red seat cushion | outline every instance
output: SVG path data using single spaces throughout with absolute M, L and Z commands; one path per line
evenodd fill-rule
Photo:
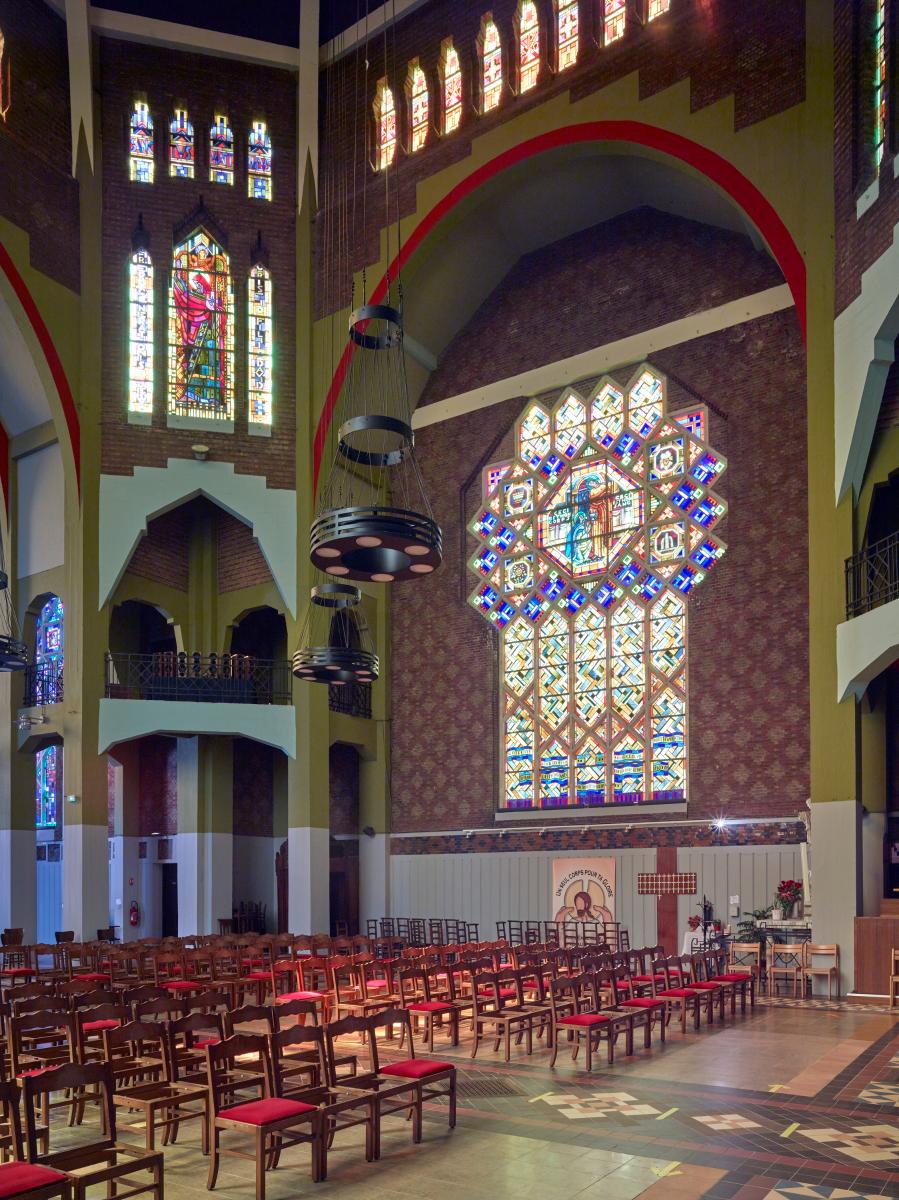
M 591 1013 L 584 1014 L 574 1014 L 561 1019 L 557 1024 L 582 1027 L 595 1025 L 608 1022 L 610 1018 L 604 1015 Z
M 424 1059 L 413 1059 L 390 1064 L 381 1068 L 381 1074 L 413 1079 L 418 1079 L 453 1068 L 453 1064 L 444 1061 Z
M 689 988 L 707 991 L 715 991 L 720 989 L 720 983 L 713 981 L 699 981 L 690 983 Z
M 366 987 L 368 991 L 386 989 L 389 985 L 387 979 L 366 980 Z
M 455 1007 L 445 1002 L 437 1001 L 420 1001 L 408 1005 L 409 1011 L 430 1012 L 451 1012 L 455 1011 Z
M 620 1002 L 620 1007 L 634 1007 L 649 1008 L 661 1006 L 661 1001 L 657 998 L 644 997 L 626 1000 Z
M 265 961 L 261 958 L 248 958 L 241 960 L 243 966 L 252 967 L 262 967 Z
M 665 977 L 661 974 L 653 976 L 647 975 L 637 975 L 629 977 L 633 983 L 649 984 L 654 980 L 658 982 L 664 982 Z M 671 972 L 672 976 L 675 972 Z
M 738 982 L 749 983 L 752 978 L 752 974 L 736 972 L 712 977 L 712 981 L 733 982 Z
M 22 1078 L 36 1076 L 44 1073 L 52 1068 L 48 1066 L 46 1067 L 35 1068 L 23 1071 L 18 1073 L 17 1078 Z
M 164 983 L 163 986 L 169 990 L 178 991 L 196 990 L 196 984 L 189 981 L 185 981 L 172 981 Z
M 297 1117 L 317 1111 L 316 1106 L 284 1098 L 267 1098 L 244 1103 L 221 1110 L 220 1116 L 247 1124 L 259 1126 L 284 1120 L 291 1117 Z
M 214 1037 L 196 1040 L 193 1044 L 193 1048 L 200 1049 L 206 1048 L 206 1047 L 220 1044 L 221 1039 Z
M 499 996 L 503 999 L 511 999 L 517 997 L 517 990 L 513 987 L 499 987 Z M 493 995 L 493 989 L 488 986 L 479 988 L 479 996 L 489 997 Z
M 15 967 L 11 968 L 4 968 L 0 973 L 4 976 L 19 976 L 36 974 L 35 973 L 34 969 L 27 967 Z
M 120 1024 L 119 1020 L 109 1019 L 98 1020 L 85 1022 L 82 1026 L 83 1032 L 92 1032 L 101 1030 L 118 1028 Z
M 245 980 L 252 981 L 257 981 L 270 980 L 270 972 L 258 970 L 252 970 L 244 978 Z
M 681 998 L 695 996 L 696 992 L 688 988 L 679 988 L 677 989 L 669 989 L 658 993 L 659 996 L 664 997 Z
M 64 1173 L 44 1166 L 20 1162 L 0 1163 L 0 1198 L 19 1196 L 30 1191 L 48 1187 L 64 1181 L 68 1178 Z
M 275 997 L 276 1004 L 296 999 L 315 1001 L 325 999 L 322 993 L 314 991 L 297 991 L 279 995 Z
M 73 977 L 79 980 L 84 980 L 94 982 L 102 982 L 110 980 L 110 976 L 108 973 L 98 972 L 88 972 L 86 973 L 78 973 Z

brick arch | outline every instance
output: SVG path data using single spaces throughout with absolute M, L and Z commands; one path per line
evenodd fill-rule
M 713 150 L 679 134 L 643 122 L 609 120 L 568 125 L 524 141 L 478 167 L 446 194 L 418 223 L 368 297 L 370 303 L 380 302 L 387 292 L 388 278 L 394 278 L 426 239 L 459 204 L 504 171 L 528 159 L 557 148 L 599 142 L 627 143 L 659 152 L 696 170 L 728 195 L 762 234 L 779 266 L 792 293 L 804 339 L 806 332 L 806 275 L 804 259 L 788 229 L 770 201 L 737 167 Z M 348 343 L 337 365 L 319 419 L 313 446 L 313 489 L 317 483 L 327 436 L 352 354 L 352 343 Z

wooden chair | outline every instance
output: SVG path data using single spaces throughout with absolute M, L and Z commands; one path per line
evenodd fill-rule
M 667 1005 L 669 1021 L 673 1011 L 679 1013 L 682 1033 L 686 1034 L 686 1024 L 688 1012 L 692 1013 L 694 1030 L 699 1031 L 701 1011 L 705 1009 L 707 1022 L 712 1023 L 713 992 L 688 987 L 684 984 L 680 960 L 676 957 L 661 959 L 653 963 L 651 975 L 652 980 L 653 996 L 664 999 Z M 664 982 L 659 986 L 658 979 L 660 975 Z
M 636 1013 L 635 1026 L 644 1023 L 639 1014 L 645 1014 L 645 1023 L 647 1027 L 644 1032 L 645 1046 L 650 1045 L 652 1028 L 655 1024 L 659 1030 L 661 1043 L 665 1044 L 668 1009 L 665 999 L 651 996 L 632 996 L 630 978 L 625 966 L 615 966 L 602 973 L 602 981 L 609 989 L 612 1007 Z
M 186 1082 L 201 1082 L 208 1086 L 205 1074 L 205 1049 L 207 1045 L 220 1043 L 225 1036 L 222 1017 L 216 1013 L 193 1012 L 165 1022 L 168 1041 L 170 1069 L 174 1078 L 179 1079 L 183 1077 Z
M 757 942 L 738 943 L 733 941 L 729 946 L 727 954 L 727 974 L 748 973 L 751 979 L 751 1004 L 755 1005 L 755 994 L 756 986 L 766 981 L 762 960 L 762 948 L 761 943 Z
M 525 1038 L 527 1054 L 531 1054 L 533 1049 L 533 1028 L 539 1017 L 534 1011 L 524 1007 L 519 980 L 513 970 L 472 975 L 473 1031 L 474 1035 L 471 1057 L 476 1056 L 482 1038 L 489 1036 L 488 1030 L 492 1029 L 495 1053 L 502 1042 L 504 1047 L 504 1061 L 510 1062 L 511 1039 L 514 1035 L 517 1045 Z
M 836 985 L 836 999 L 840 998 L 840 975 L 839 946 L 835 944 L 817 944 L 809 942 L 805 944 L 805 957 L 803 969 L 803 995 L 811 988 L 813 993 L 813 980 L 818 977 L 826 977 L 828 985 L 828 1000 L 833 999 L 833 986 Z M 833 961 L 821 964 L 815 960 L 826 958 Z
M 0 1162 L 0 1196 L 17 1200 L 50 1200 L 56 1196 L 64 1200 L 72 1200 L 72 1184 L 65 1172 L 50 1167 L 27 1161 L 23 1141 L 19 1103 L 19 1087 L 14 1081 L 0 1081 L 0 1122 L 9 1129 L 3 1140 L 4 1158 L 10 1149 L 14 1160 Z M 47 1131 L 43 1131 L 40 1136 L 45 1137 Z
M 429 1053 L 433 1053 L 435 1028 L 443 1026 L 444 1022 L 448 1023 L 451 1045 L 459 1045 L 459 1027 L 461 1006 L 450 1000 L 446 991 L 443 998 L 435 998 L 431 988 L 432 978 L 428 971 L 415 968 L 398 971 L 399 993 L 399 1006 L 409 1012 L 411 1026 L 414 1032 L 421 1026 L 424 1030 L 423 1040 L 426 1044 Z M 389 1001 L 381 1007 L 390 1007 Z
M 741 1013 L 745 1016 L 746 1008 L 747 990 L 751 995 L 751 1004 L 755 1003 L 755 995 L 754 991 L 755 977 L 742 969 L 730 970 L 727 965 L 727 956 L 726 951 L 719 949 L 707 952 L 703 957 L 706 965 L 706 978 L 716 982 L 728 983 L 732 989 L 734 995 L 739 995 L 741 1007 Z
M 770 943 L 768 947 L 768 964 L 767 971 L 769 996 L 775 996 L 778 979 L 783 979 L 792 984 L 793 997 L 798 998 L 801 990 L 805 963 L 805 945 L 801 943 Z
M 318 1005 L 313 1001 L 299 1000 L 284 1001 L 272 1006 L 275 1032 L 279 1032 L 297 1025 L 304 1026 L 309 1022 L 313 1025 L 320 1025 Z M 347 1075 L 356 1075 L 357 1061 L 355 1054 L 340 1054 L 335 1060 L 335 1067 L 344 1068 Z M 298 1061 L 317 1062 L 317 1056 L 314 1052 L 296 1051 L 293 1057 Z M 298 1018 L 292 1022 L 288 1019 L 292 1017 Z
M 85 1200 L 89 1188 L 105 1183 L 108 1196 L 116 1196 L 119 1181 L 128 1180 L 139 1185 L 117 1194 L 129 1197 L 151 1192 L 155 1200 L 163 1200 L 163 1159 L 161 1153 L 147 1151 L 117 1141 L 115 1111 L 112 1099 L 114 1089 L 111 1071 L 107 1063 L 66 1064 L 23 1079 L 26 1129 L 26 1144 L 29 1161 L 68 1173 L 71 1179 L 73 1200 Z M 106 1135 L 98 1140 L 57 1151 L 38 1152 L 35 1113 L 37 1106 L 51 1093 L 67 1089 L 75 1093 L 98 1089 L 101 1099 L 102 1126 Z M 138 1182 L 131 1177 L 150 1172 L 151 1183 Z
M 895 1007 L 899 1000 L 899 949 L 892 948 L 891 953 L 890 976 L 890 1007 Z
M 571 1047 L 572 1062 L 576 1059 L 582 1040 L 585 1046 L 587 1072 L 592 1070 L 593 1055 L 602 1040 L 606 1040 L 608 1064 L 613 1066 L 615 1041 L 622 1026 L 631 1031 L 631 1042 L 633 1025 L 629 1015 L 623 1013 L 621 1022 L 615 1022 L 609 1013 L 599 1013 L 595 988 L 588 975 L 571 975 L 552 980 L 549 986 L 551 1008 L 553 1051 L 549 1066 L 554 1067 L 560 1042 L 565 1039 Z

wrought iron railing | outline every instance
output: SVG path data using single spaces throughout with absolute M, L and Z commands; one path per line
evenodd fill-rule
M 371 683 L 356 683 L 354 684 L 329 684 L 329 709 L 334 712 L 358 717 L 371 718 L 372 713 L 371 700 Z
M 899 532 L 869 545 L 865 550 L 845 560 L 847 618 L 852 618 L 899 598 Z
M 26 667 L 25 673 L 23 707 L 33 707 L 59 703 L 64 699 L 64 669 L 61 663 L 50 662 L 38 664 L 32 663 Z
M 291 704 L 292 667 L 288 660 L 266 660 L 247 655 L 160 652 L 151 654 L 106 654 L 106 698 L 230 703 Z

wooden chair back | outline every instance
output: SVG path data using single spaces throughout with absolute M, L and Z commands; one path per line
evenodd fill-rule
M 259 1005 L 245 1005 L 233 1010 L 227 1010 L 224 1014 L 224 1023 L 226 1034 L 229 1038 L 237 1033 L 242 1033 L 240 1026 L 263 1023 L 266 1027 L 263 1031 L 257 1030 L 249 1030 L 245 1032 L 260 1033 L 264 1036 L 276 1030 L 275 1020 L 271 1006 Z
M 26 1151 L 29 1161 L 41 1163 L 43 1157 L 37 1148 L 40 1138 L 49 1139 L 49 1131 L 46 1126 L 39 1128 L 36 1117 L 43 1098 L 56 1091 L 95 1089 L 101 1110 L 101 1127 L 105 1136 L 98 1142 L 92 1144 L 98 1147 L 112 1145 L 117 1141 L 115 1110 L 113 1102 L 114 1085 L 111 1067 L 108 1063 L 99 1061 L 90 1063 L 68 1063 L 50 1068 L 37 1074 L 24 1076 L 22 1083 L 25 1117 Z M 78 1150 L 88 1149 L 82 1142 Z
M 242 1073 L 251 1074 L 246 1070 L 248 1061 L 260 1065 L 259 1074 L 252 1076 L 261 1082 L 264 1096 L 271 1096 L 271 1066 L 267 1036 L 258 1034 L 235 1034 L 216 1044 L 208 1044 L 205 1049 L 211 1116 L 215 1117 L 233 1101 L 235 1087 L 234 1076 Z
M 351 1016 L 330 1022 L 324 1029 L 326 1041 L 327 1076 L 331 1086 L 337 1086 L 338 1080 L 336 1066 L 339 1056 L 335 1044 L 338 1038 L 360 1035 L 363 1040 L 362 1048 L 368 1060 L 368 1071 L 363 1074 L 378 1074 L 380 1070 L 377 1030 L 391 1030 L 399 1024 L 404 1046 L 408 1047 L 409 1058 L 414 1060 L 415 1052 L 410 1015 L 406 1009 L 392 1008 L 362 1017 Z
M 322 1081 L 328 1079 L 325 1033 L 322 1027 L 315 1025 L 306 1026 L 294 1025 L 269 1034 L 267 1038 L 271 1068 L 272 1094 L 276 1096 L 282 1095 L 284 1091 L 282 1060 L 285 1053 L 298 1047 L 314 1047 L 318 1072 L 318 1079 Z

